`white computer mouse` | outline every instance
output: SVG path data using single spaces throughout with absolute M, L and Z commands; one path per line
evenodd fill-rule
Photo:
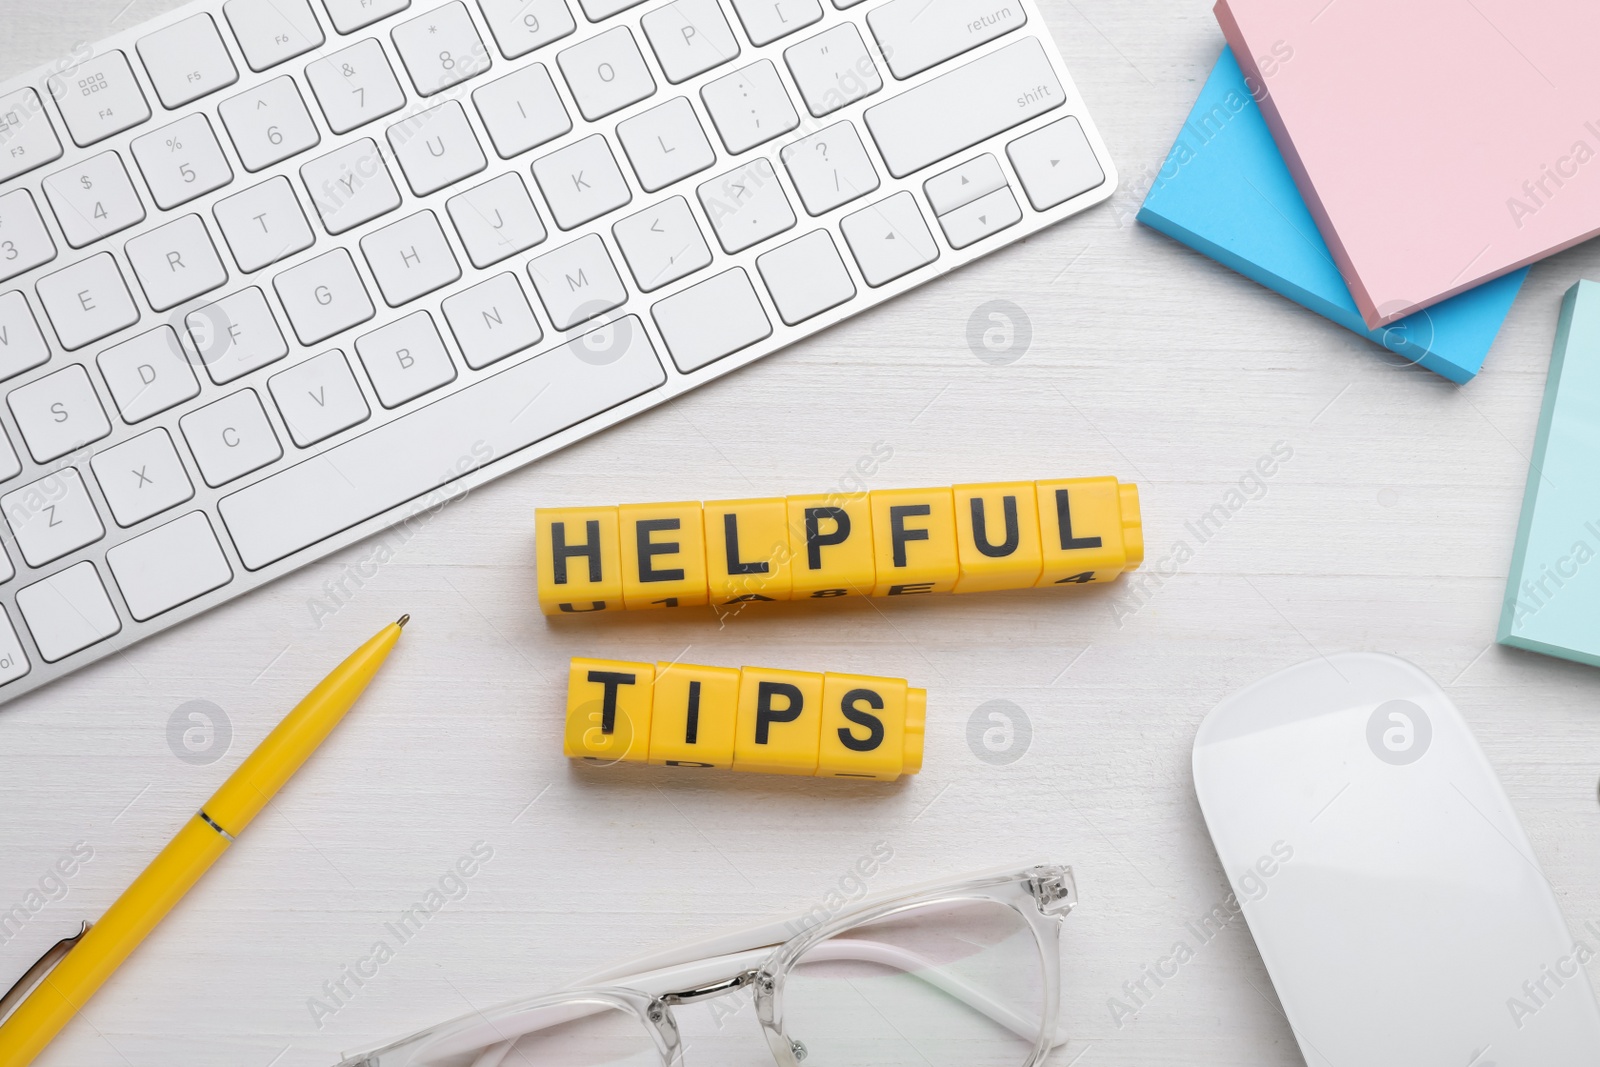
M 1584 928 L 1569 927 L 1502 787 L 1457 709 L 1428 675 L 1400 658 L 1352 652 L 1309 661 L 1267 678 L 1222 702 L 1201 723 L 1192 753 L 1196 792 L 1214 844 L 1309 1067 L 1593 1067 L 1600 1063 L 1600 1012 L 1583 966 L 1600 948 L 1600 937 Z

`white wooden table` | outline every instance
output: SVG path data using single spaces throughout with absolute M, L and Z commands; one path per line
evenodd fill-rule
M 1535 267 L 1479 379 L 1464 389 L 1412 368 L 1130 220 L 1222 44 L 1203 0 L 1043 0 L 1050 23 L 1125 178 L 1116 201 L 486 488 L 444 511 L 371 574 L 372 543 L 351 549 L 0 710 L 0 910 L 21 902 L 74 846 L 93 855 L 13 937 L 0 932 L 0 986 L 83 918 L 97 915 L 287 708 L 338 659 L 403 610 L 415 617 L 399 650 L 351 719 L 38 1062 L 49 1065 L 329 1065 L 344 1051 L 546 986 L 639 949 L 818 904 L 879 841 L 893 850 L 872 888 L 1050 857 L 1075 865 L 1083 903 L 1066 925 L 1064 1014 L 1076 1037 L 1056 1064 L 1292 1066 L 1300 1057 L 1243 922 L 1202 946 L 1186 928 L 1228 895 L 1192 792 L 1189 749 L 1198 720 L 1226 693 L 1320 651 L 1378 649 L 1413 659 L 1449 689 L 1497 766 L 1574 927 L 1600 918 L 1600 672 L 1492 645 L 1560 296 L 1580 276 L 1600 276 L 1600 247 L 1580 247 Z M 873 604 L 769 605 L 728 622 L 658 615 L 548 623 L 535 609 L 530 514 L 536 505 L 773 495 L 833 488 L 876 446 L 893 454 L 867 482 L 875 487 L 1109 473 L 1140 484 L 1149 550 L 1143 596 L 1130 585 Z M 566 662 L 573 654 L 858 671 L 907 677 L 930 692 L 926 771 L 898 787 L 569 766 L 559 752 Z M 0 73 L 22 72 L 175 5 L 169 0 L 3 0 Z M 481 840 L 494 851 L 466 888 L 330 1015 L 312 1001 L 386 936 L 386 927 Z M 1031 325 L 1031 344 L 1006 366 L 977 359 L 966 338 L 974 310 L 995 298 L 1015 302 Z M 180 761 L 168 743 L 169 719 L 194 700 L 215 704 L 232 728 L 228 751 L 209 765 Z M 1032 726 L 1025 752 L 1001 765 L 968 743 L 969 718 L 988 701 L 1010 701 Z M 1203 544 L 1189 529 L 1277 444 L 1293 456 Z M 1195 955 L 1120 1027 L 1107 1002 L 1183 939 Z M 367 569 L 321 625 L 333 582 Z

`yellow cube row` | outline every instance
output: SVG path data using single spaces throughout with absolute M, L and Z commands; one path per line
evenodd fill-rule
M 1106 477 L 728 501 L 643 504 L 588 508 L 545 508 L 536 510 L 539 602 L 545 614 L 733 604 L 758 601 L 981 591 L 1106 581 L 1143 561 L 1143 543 L 1137 486 Z
M 893 780 L 921 769 L 926 711 L 926 690 L 909 687 L 906 680 L 846 674 L 574 658 L 570 664 L 564 751 L 567 757 L 605 763 L 625 762 L 809 776 Z

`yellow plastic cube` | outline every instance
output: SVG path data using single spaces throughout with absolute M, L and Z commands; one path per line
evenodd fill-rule
M 870 493 L 870 510 L 872 516 L 875 572 L 874 597 L 951 592 L 960 574 L 952 489 L 944 488 L 899 490 L 875 490 Z
M 1033 587 L 1040 577 L 1043 563 L 1035 486 L 1032 482 L 956 485 L 953 490 L 960 573 L 954 592 L 961 593 Z
M 1042 586 L 1108 581 L 1143 558 L 1143 544 L 1139 529 L 1136 486 L 1120 486 L 1114 477 L 1037 481 L 1036 489 L 1044 567 L 1036 585 Z M 1131 500 L 1131 515 L 1124 516 L 1124 500 Z M 1131 559 L 1129 547 L 1136 548 Z
M 649 756 L 655 666 L 650 663 L 574 658 L 570 662 L 564 752 L 567 757 L 610 763 L 622 761 L 645 762 Z
M 707 571 L 710 601 L 717 606 L 767 600 L 788 600 L 791 596 L 791 560 L 785 499 L 779 498 L 705 502 L 703 509 Z
M 900 776 L 905 767 L 907 682 L 899 679 L 828 673 L 824 676 L 822 700 L 823 706 L 817 776 L 892 780 Z
M 698 502 L 622 505 L 618 510 L 624 608 L 628 610 L 700 606 L 708 602 L 702 510 Z
M 733 761 L 741 672 L 734 668 L 681 664 L 657 663 L 649 752 L 650 763 L 680 767 L 731 768 Z
M 622 567 L 618 547 L 618 507 L 596 508 L 542 508 L 535 511 L 538 596 L 541 610 L 548 615 L 622 609 Z
M 787 497 L 788 532 L 792 549 L 792 598 L 797 600 L 870 595 L 874 586 L 873 529 L 870 506 L 866 496 L 811 495 Z
M 818 768 L 820 727 L 822 716 L 823 674 L 751 667 L 741 669 L 733 770 L 813 776 Z

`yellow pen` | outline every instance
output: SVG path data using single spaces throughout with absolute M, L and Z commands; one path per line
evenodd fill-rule
M 404 615 L 360 647 L 318 684 L 272 731 L 96 923 L 58 945 L 27 974 L 3 1001 L 22 995 L 35 980 L 39 982 L 7 1019 L 0 1000 L 0 1067 L 26 1067 L 231 844 L 332 731 L 368 685 L 398 639 L 410 615 Z M 35 978 L 39 971 L 48 971 L 41 981 Z

